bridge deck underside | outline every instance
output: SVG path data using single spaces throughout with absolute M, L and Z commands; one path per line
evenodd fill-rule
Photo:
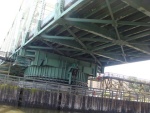
M 92 0 L 88 1 L 78 1 L 76 2 L 63 12 L 60 18 L 53 20 L 47 24 L 39 31 L 38 35 L 29 38 L 25 45 L 28 50 L 34 50 L 39 49 L 74 58 L 98 63 L 105 66 L 112 65 L 129 62 L 133 62 L 142 60 L 146 60 L 150 58 L 150 19 L 149 14 L 145 14 L 137 9 L 131 4 L 125 3 L 129 0 Z M 41 21 L 44 23 L 45 20 Z

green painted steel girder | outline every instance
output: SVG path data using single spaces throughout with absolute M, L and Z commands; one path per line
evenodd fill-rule
M 107 7 L 107 5 L 105 3 L 103 4 L 95 10 L 90 13 L 88 11 L 88 15 L 87 15 L 83 18 L 87 18 L 101 10 Z M 117 0 L 111 0 L 110 3 L 112 3 L 116 1 Z
M 106 0 L 106 4 L 107 4 L 110 15 L 113 21 L 113 24 L 112 24 L 115 29 L 117 36 L 118 40 L 121 40 L 120 34 L 117 27 L 118 25 L 118 24 L 115 20 L 114 13 L 113 15 L 112 9 L 108 0 Z M 120 45 L 123 56 L 123 57 L 125 61 L 126 63 L 127 61 L 125 56 L 124 47 L 122 45 Z
M 77 41 L 86 51 L 87 49 L 87 48 L 85 44 L 79 39 L 78 38 L 69 28 L 67 28 L 69 27 L 64 25 L 65 28 L 73 37 L 74 38 L 66 37 L 63 39 L 71 39 L 72 40 L 73 39 Z M 55 37 L 55 38 L 51 36 L 51 37 L 44 35 L 46 36 L 41 36 L 47 38 L 61 39 L 63 38 L 60 37 Z M 101 64 L 92 53 L 90 55 L 98 62 L 100 63 L 98 64 Z
M 131 42 L 130 43 L 130 44 L 141 45 L 150 45 L 150 43 L 148 42 L 143 41 L 145 42 L 133 41 Z
M 86 50 L 88 49 L 86 45 L 72 32 L 68 27 L 69 26 L 64 25 L 64 26 L 68 32 L 72 35 L 79 44 Z M 96 57 L 95 57 L 93 53 L 90 53 L 90 54 L 95 60 L 96 61 L 101 65 L 100 61 L 98 61 Z
M 84 54 L 86 53 L 80 52 L 77 53 L 70 56 L 72 57 L 79 56 Z
M 65 55 L 60 51 L 59 51 L 57 47 L 53 47 L 52 44 L 49 43 L 45 41 L 41 40 L 40 41 L 48 46 L 48 47 L 53 48 L 53 50 L 62 55 Z
M 26 49 L 26 52 L 30 52 L 35 53 L 36 51 L 37 50 L 32 50 Z
M 74 37 L 62 36 L 52 36 L 44 34 L 45 35 L 41 35 L 42 38 L 38 38 L 42 40 L 43 39 L 54 39 L 59 40 L 57 39 L 64 40 L 75 40 L 75 38 Z M 104 39 L 90 38 L 91 37 L 86 38 L 88 37 L 80 37 L 80 40 L 83 41 L 88 41 L 92 42 L 90 41 L 95 42 L 112 42 L 110 40 Z
M 94 51 L 98 51 L 102 49 L 116 45 L 115 43 L 109 43 L 107 44 L 106 44 L 102 46 L 97 47 L 91 50 Z
M 45 39 L 60 39 L 71 40 L 75 40 L 74 37 L 61 36 L 52 36 L 44 34 L 45 35 L 41 35 L 42 39 L 44 38 Z
M 127 46 L 134 49 L 138 51 L 140 51 L 146 54 L 150 55 L 150 48 L 148 46 L 144 45 L 139 45 L 131 44 L 127 44 L 129 45 L 125 45 Z
M 124 3 L 122 3 L 118 5 L 111 10 L 113 11 L 111 12 L 116 13 L 121 10 L 128 7 L 128 5 L 124 5 Z M 109 16 L 109 12 L 106 16 L 106 13 L 102 13 L 101 15 L 94 17 L 98 19 L 103 19 Z M 123 13 L 125 14 L 126 15 L 128 11 Z M 111 2 L 111 1 L 110 0 L 110 2 Z M 123 18 L 123 17 L 122 16 L 122 18 Z
M 83 50 L 81 45 L 74 41 L 64 40 L 48 39 L 44 39 L 45 41 L 49 41 L 50 42 L 59 44 L 64 46 L 73 48 L 77 50 L 81 50 L 82 51 Z
M 102 37 L 106 39 L 114 41 L 112 40 L 114 40 L 111 36 L 110 34 L 109 36 L 108 30 L 104 29 L 94 25 L 94 24 L 87 23 L 85 24 L 86 23 L 77 22 L 67 21 L 63 19 L 61 20 L 66 24 L 72 25 L 78 28 L 79 29 L 92 33 L 98 36 Z
M 76 18 L 65 18 L 65 20 L 70 21 L 77 22 L 90 23 L 95 23 L 108 24 L 114 24 L 113 20 L 106 20 L 94 19 L 90 19 Z M 146 26 L 150 27 L 150 23 L 142 22 L 138 22 L 124 21 L 116 21 L 115 19 L 115 23 L 117 23 L 119 25 L 127 25 L 140 26 Z
M 64 25 L 64 27 L 74 38 L 83 48 L 87 50 L 87 48 L 85 44 L 72 32 L 68 27 L 69 26 Z
M 53 47 L 49 47 L 37 46 L 28 46 L 28 48 L 35 49 L 39 49 L 50 50 L 55 49 Z
M 149 4 L 141 2 L 143 1 L 141 0 L 120 0 L 127 4 L 131 6 L 141 12 L 150 17 L 150 9 Z M 150 2 L 149 1 L 149 3 L 150 3 Z
M 124 40 L 129 41 L 130 41 L 144 37 L 150 35 L 150 31 L 146 31 L 148 32 L 144 32 L 140 34 L 132 36 L 133 37 L 126 37 L 128 38 L 124 37 Z
M 109 31 L 103 28 L 101 28 L 93 24 L 77 22 L 66 22 L 66 20 L 64 20 L 65 23 L 76 27 L 79 29 L 92 33 L 96 35 L 107 39 L 113 41 L 111 42 L 116 41 L 116 36 L 114 36 L 111 34 L 107 32 Z M 143 47 L 131 45 L 127 42 L 125 41 L 123 41 L 123 45 L 127 46 L 134 49 L 147 54 L 150 55 L 150 52 L 148 48 L 148 50 L 143 48 Z M 122 36 L 121 36 L 122 38 L 124 37 Z M 149 47 L 144 47 L 147 48 Z
M 45 41 L 53 42 L 61 45 L 75 49 L 79 51 L 81 51 L 87 54 L 91 54 L 100 56 L 106 58 L 113 60 L 118 61 L 122 63 L 126 63 L 123 61 L 122 60 L 120 57 L 112 55 L 106 55 L 103 53 L 98 52 L 94 52 L 82 49 L 82 47 L 78 44 L 74 45 L 76 44 L 69 42 L 71 41 L 57 40 L 53 40 L 55 39 L 51 40 L 53 39 L 49 40 L 45 39 Z
M 97 42 L 104 42 L 108 43 L 109 42 L 113 42 L 111 41 L 106 39 L 98 38 L 89 38 L 85 37 L 87 38 L 81 37 L 81 40 L 84 41 Z

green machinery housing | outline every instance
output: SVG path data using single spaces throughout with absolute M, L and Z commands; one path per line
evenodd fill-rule
M 15 65 L 19 65 L 23 67 L 25 67 L 24 70 L 23 75 L 28 78 L 32 78 L 46 80 L 63 83 L 75 85 L 87 86 L 86 85 L 89 76 L 96 76 L 99 69 L 99 66 L 95 63 L 79 60 L 63 56 L 52 53 L 41 51 L 37 51 L 39 50 L 32 52 L 27 52 L 23 49 L 23 50 L 19 52 L 19 53 L 15 59 Z M 28 54 L 29 57 L 29 53 L 30 53 L 30 58 L 31 58 L 32 55 L 32 59 L 30 59 L 28 57 L 24 57 Z M 18 72 L 17 74 L 19 74 Z

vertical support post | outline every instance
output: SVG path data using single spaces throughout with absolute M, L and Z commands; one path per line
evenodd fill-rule
M 47 86 L 48 84 L 46 80 L 46 84 L 45 89 L 47 92 Z
M 10 74 L 11 65 L 11 61 L 9 64 L 8 75 Z
M 101 68 L 101 72 L 104 73 L 105 69 L 105 67 L 103 65 Z
M 137 93 L 137 101 L 138 103 L 139 96 Z

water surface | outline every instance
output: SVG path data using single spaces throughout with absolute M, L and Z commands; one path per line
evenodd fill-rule
M 0 105 L 0 113 L 80 113 L 78 112 L 67 112 L 61 111 L 47 110 L 43 109 L 29 108 L 20 108 L 9 106 L 4 105 Z

